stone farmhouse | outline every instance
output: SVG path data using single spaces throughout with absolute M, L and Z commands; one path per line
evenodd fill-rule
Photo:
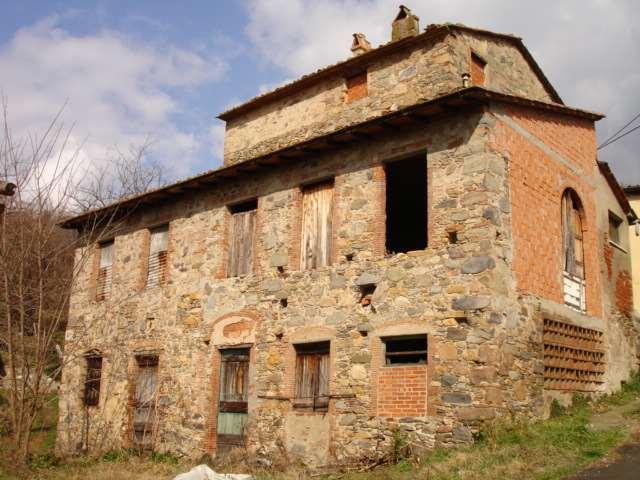
M 114 234 L 93 239 L 77 252 L 79 274 L 71 295 L 57 445 L 60 452 L 99 451 L 126 446 L 196 456 L 240 447 L 257 456 L 284 456 L 314 465 L 342 464 L 385 455 L 397 430 L 421 448 L 469 443 L 481 422 L 512 413 L 536 419 L 547 415 L 552 398 L 567 403 L 573 393 L 600 394 L 616 390 L 638 365 L 638 327 L 633 308 L 628 225 L 637 218 L 607 165 L 597 161 L 595 123 L 602 115 L 565 105 L 519 37 L 451 24 L 430 25 L 423 30 L 410 10 L 402 6 L 392 25 L 391 42 L 372 49 L 363 34 L 354 34 L 351 58 L 319 70 L 220 114 L 226 129 L 223 167 L 67 220 L 62 226 L 84 232 L 107 217 L 118 220 Z

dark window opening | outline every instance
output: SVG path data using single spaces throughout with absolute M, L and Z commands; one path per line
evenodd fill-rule
M 620 244 L 620 227 L 623 222 L 620 218 L 613 213 L 609 211 L 609 240 L 617 244 Z
M 329 402 L 329 360 L 330 342 L 312 343 L 295 345 L 296 353 L 296 360 L 295 395 L 294 406 L 298 408 L 307 408 L 316 411 L 327 411 Z
M 411 335 L 413 336 L 393 337 L 383 338 L 385 349 L 385 365 L 404 364 L 427 364 L 427 335 Z
M 387 253 L 394 253 L 425 249 L 427 245 L 427 168 L 425 155 L 421 156 L 386 164 L 386 247 Z
M 456 231 L 451 231 L 453 232 L 448 232 L 448 240 L 450 244 L 454 244 L 458 243 L 458 235 Z
M 86 368 L 87 366 L 84 393 L 84 404 L 87 406 L 95 406 L 99 405 L 102 365 L 102 356 L 93 355 L 86 357 Z
M 367 284 L 359 286 L 361 296 L 360 300 L 361 306 L 370 306 L 373 295 L 376 289 L 376 284 Z

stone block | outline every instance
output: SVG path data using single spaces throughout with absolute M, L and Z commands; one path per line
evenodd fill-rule
M 474 407 L 462 407 L 458 409 L 458 418 L 463 421 L 471 421 L 486 420 L 491 419 L 495 417 L 495 412 L 494 408 L 490 407 Z
M 486 297 L 476 296 L 465 296 L 454 299 L 452 303 L 452 308 L 455 310 L 479 310 L 488 307 L 490 304 L 490 298 Z
M 440 397 L 444 403 L 455 404 L 470 404 L 472 401 L 470 394 L 462 392 L 452 392 L 450 393 L 445 393 Z
M 466 274 L 476 274 L 495 267 L 495 262 L 493 258 L 486 256 L 476 256 L 470 258 L 464 262 L 461 268 L 461 273 Z

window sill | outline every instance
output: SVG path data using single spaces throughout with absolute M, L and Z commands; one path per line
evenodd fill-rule
M 624 253 L 627 254 L 629 253 L 628 250 L 627 250 L 618 243 L 612 240 L 609 240 L 609 244 Z
M 383 368 L 392 368 L 413 367 L 425 367 L 425 368 L 429 365 L 426 363 L 406 363 L 388 364 L 384 363 Z

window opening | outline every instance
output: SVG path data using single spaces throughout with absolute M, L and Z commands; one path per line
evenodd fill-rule
M 562 198 L 563 251 L 563 287 L 565 304 L 575 310 L 586 311 L 584 262 L 583 243 L 582 205 L 576 193 L 570 189 L 565 191 Z
M 368 94 L 367 71 L 363 71 L 365 72 L 360 72 L 345 79 L 346 83 L 347 91 L 346 99 L 347 103 L 366 97 Z
M 97 406 L 99 403 L 102 366 L 102 357 L 98 355 L 91 355 L 86 357 L 86 373 L 84 393 L 84 404 L 87 406 Z
M 114 240 L 104 242 L 99 245 L 99 252 L 100 258 L 97 282 L 97 300 L 100 301 L 104 300 L 109 297 L 112 283 L 112 269 L 114 246 Z
M 612 212 L 609 212 L 609 240 L 619 245 L 620 243 L 620 227 L 623 222 L 619 217 Z
M 327 411 L 329 400 L 329 360 L 330 342 L 312 343 L 295 345 L 296 353 L 296 386 L 294 407 L 308 408 L 314 411 Z
M 167 278 L 168 244 L 168 225 L 164 225 L 159 227 L 155 228 L 150 231 L 150 238 L 146 286 L 149 288 L 157 286 L 165 283 Z
M 306 270 L 329 265 L 331 252 L 333 193 L 333 181 L 329 181 L 303 188 L 302 211 L 301 254 L 301 269 Z
M 485 73 L 486 61 L 476 54 L 472 52 L 471 55 L 471 80 L 473 85 L 484 85 L 485 81 Z
M 229 276 L 234 277 L 248 274 L 252 271 L 253 261 L 253 247 L 256 221 L 257 205 L 257 200 L 254 199 L 248 202 L 228 207 L 231 214 L 231 223 L 229 259 Z
M 427 335 L 416 335 L 414 336 L 393 337 L 383 338 L 385 349 L 385 365 L 406 364 L 427 364 Z
M 154 355 L 141 355 L 136 357 L 136 361 L 138 366 L 133 403 L 134 407 L 133 420 L 133 439 L 134 443 L 138 448 L 145 449 L 151 448 L 153 443 L 153 434 L 157 419 L 156 414 L 156 395 L 158 379 L 158 356 Z
M 387 164 L 386 169 L 386 249 L 388 253 L 408 252 L 414 250 L 421 250 L 427 248 L 427 172 L 426 159 L 424 155 Z

